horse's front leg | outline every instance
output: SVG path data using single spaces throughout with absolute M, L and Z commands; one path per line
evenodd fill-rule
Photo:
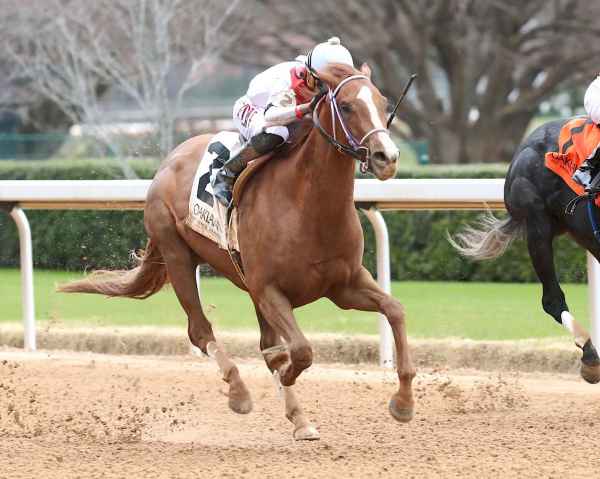
M 287 345 L 281 340 L 281 336 L 273 326 L 268 322 L 260 311 L 257 304 L 256 311 L 261 333 L 260 347 L 266 364 L 273 376 L 278 392 L 284 400 L 285 410 L 285 414 L 287 418 L 294 426 L 293 437 L 297 440 L 318 440 L 320 437 L 317 429 L 306 417 L 294 392 L 292 385 L 284 386 L 281 380 L 281 376 L 290 372 L 293 368 L 293 363 Z M 288 313 L 291 315 L 291 306 Z M 275 304 L 279 304 L 276 300 Z
M 576 345 L 583 351 L 580 375 L 589 383 L 594 384 L 600 382 L 600 359 L 587 330 L 579 323 L 575 319 L 570 312 L 566 302 L 564 294 L 559 284 L 555 269 L 552 240 L 553 238 L 550 219 L 545 214 L 535 209 L 535 213 L 530 214 L 527 226 L 527 241 L 529 254 L 536 273 L 543 287 L 542 304 L 544 310 L 571 333 Z
M 289 361 L 278 368 L 281 382 L 283 386 L 292 386 L 300 374 L 312 364 L 313 353 L 310 344 L 298 326 L 292 311 L 292 307 L 286 296 L 274 286 L 263 287 L 258 294 L 251 291 L 252 297 L 256 308 L 269 325 L 287 342 L 289 353 Z
M 355 309 L 365 311 L 377 311 L 385 315 L 392 329 L 395 341 L 397 361 L 397 371 L 399 379 L 399 389 L 392 397 L 389 404 L 390 413 L 395 419 L 401 422 L 407 422 L 411 420 L 414 414 L 414 402 L 412 390 L 412 381 L 416 373 L 410 357 L 407 340 L 404 310 L 400 302 L 382 290 L 366 269 L 362 268 L 349 285 L 339 289 L 329 296 L 336 305 L 343 309 Z

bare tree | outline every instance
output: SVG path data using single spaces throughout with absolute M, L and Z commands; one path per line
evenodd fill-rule
M 82 121 L 96 130 L 96 134 L 120 153 L 103 125 L 105 113 L 99 102 L 102 91 L 109 87 L 120 89 L 158 128 L 160 154 L 166 154 L 173 147 L 173 130 L 175 118 L 187 91 L 202 80 L 205 65 L 219 56 L 236 37 L 240 25 L 233 27 L 243 13 L 240 0 L 234 0 L 225 4 L 217 0 L 97 0 L 93 3 L 64 0 L 30 0 L 29 2 L 13 4 L 11 25 L 16 25 L 8 43 L 11 60 L 19 67 L 20 76 L 29 80 L 35 89 L 58 104 L 74 122 Z M 178 82 L 171 81 L 175 70 L 184 73 Z M 124 167 L 126 175 L 131 176 L 133 172 Z
M 159 127 L 160 149 L 163 154 L 170 151 L 173 145 L 173 128 L 176 112 L 180 109 L 186 93 L 204 78 L 203 74 L 207 64 L 219 58 L 222 52 L 235 40 L 240 29 L 239 19 L 241 0 L 226 2 L 215 0 L 99 0 L 99 7 L 109 14 L 111 25 L 100 34 L 89 39 L 93 49 L 93 56 L 108 75 L 110 84 L 117 86 L 138 104 Z M 170 80 L 175 70 L 182 75 L 174 82 Z
M 289 58 L 311 45 L 332 35 L 339 35 L 358 58 L 373 63 L 377 85 L 390 97 L 398 96 L 407 77 L 413 72 L 420 75 L 407 102 L 402 106 L 401 115 L 409 124 L 414 136 L 428 139 L 431 161 L 437 163 L 508 161 L 541 102 L 561 90 L 589 82 L 599 70 L 600 44 L 596 39 L 600 29 L 597 23 L 600 5 L 584 0 L 428 0 L 395 0 L 363 1 L 307 0 L 303 2 L 283 2 L 275 0 L 261 0 L 256 6 L 263 19 L 261 33 L 238 43 L 232 58 L 265 65 L 277 59 Z

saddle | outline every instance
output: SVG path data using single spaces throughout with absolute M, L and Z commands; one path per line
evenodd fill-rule
M 211 178 L 230 156 L 231 152 L 239 148 L 240 138 L 237 132 L 221 132 L 213 136 L 207 146 L 196 172 L 189 201 L 188 215 L 185 221 L 188 226 L 193 230 L 218 244 L 221 248 L 230 251 L 239 251 L 239 244 L 237 240 L 237 207 L 241 200 L 245 188 L 251 179 L 273 156 L 284 157 L 305 140 L 312 127 L 312 123 L 303 121 L 295 124 L 290 129 L 290 136 L 286 143 L 274 151 L 250 161 L 245 169 L 236 180 L 233 191 L 233 204 L 230 212 L 214 198 L 211 183 Z
M 575 171 L 584 161 L 592 159 L 599 153 L 600 147 L 600 129 L 588 117 L 579 117 L 570 120 L 564 124 L 560 131 L 558 143 L 558 152 L 548 152 L 545 156 L 545 166 L 561 177 L 566 184 L 578 195 L 584 195 L 584 188 L 573 180 L 572 177 Z M 600 199 L 596 198 L 596 204 L 600 207 Z

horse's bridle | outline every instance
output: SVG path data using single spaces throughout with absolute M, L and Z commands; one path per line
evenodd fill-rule
M 319 100 L 313 111 L 313 124 L 324 137 L 340 152 L 342 152 L 360 161 L 360 168 L 362 173 L 366 173 L 369 169 L 370 151 L 368 147 L 364 144 L 365 140 L 373 134 L 383 132 L 387 133 L 389 129 L 383 128 L 374 128 L 366 133 L 359 142 L 352 134 L 345 124 L 342 116 L 339 111 L 339 107 L 336 100 L 337 95 L 343 86 L 351 81 L 362 79 L 370 81 L 369 77 L 362 75 L 353 75 L 342 80 L 333 91 L 329 89 L 328 93 Z M 319 107 L 326 97 L 329 101 L 331 106 L 332 126 L 333 135 L 329 134 L 322 126 L 319 119 Z M 336 137 L 336 116 L 346 137 L 348 145 L 339 142 Z

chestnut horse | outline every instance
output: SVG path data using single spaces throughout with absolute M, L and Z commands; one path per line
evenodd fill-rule
M 216 360 L 229 387 L 229 407 L 239 413 L 248 413 L 252 407 L 251 398 L 237 368 L 215 336 L 201 306 L 195 280 L 195 269 L 198 264 L 207 263 L 239 287 L 247 291 L 253 301 L 261 332 L 260 347 L 268 367 L 282 386 L 287 418 L 293 423 L 295 439 L 318 439 L 318 431 L 307 420 L 291 388 L 302 371 L 311 365 L 313 358 L 311 346 L 294 319 L 293 309 L 325 297 L 344 309 L 380 312 L 386 316 L 393 331 L 396 349 L 399 388 L 390 399 L 389 411 L 397 421 L 408 422 L 413 416 L 412 382 L 415 372 L 408 351 L 403 307 L 398 301 L 383 291 L 362 264 L 364 238 L 353 198 L 356 158 L 361 158 L 378 180 L 385 180 L 395 176 L 399 154 L 385 127 L 386 100 L 370 80 L 370 68 L 364 64 L 360 70 L 334 64 L 318 74 L 329 90 L 313 113 L 314 126 L 297 146 L 285 146 L 251 178 L 238 205 L 238 237 L 245 282 L 240 279 L 228 253 L 187 227 L 188 205 L 194 175 L 212 135 L 197 136 L 182 143 L 162 162 L 149 190 L 144 212 L 145 227 L 149 237 L 147 247 L 136 268 L 128 271 L 97 272 L 85 279 L 62 286 L 61 291 L 95 293 L 144 299 L 158 291 L 169 281 L 188 317 L 188 332 L 191 343 Z

